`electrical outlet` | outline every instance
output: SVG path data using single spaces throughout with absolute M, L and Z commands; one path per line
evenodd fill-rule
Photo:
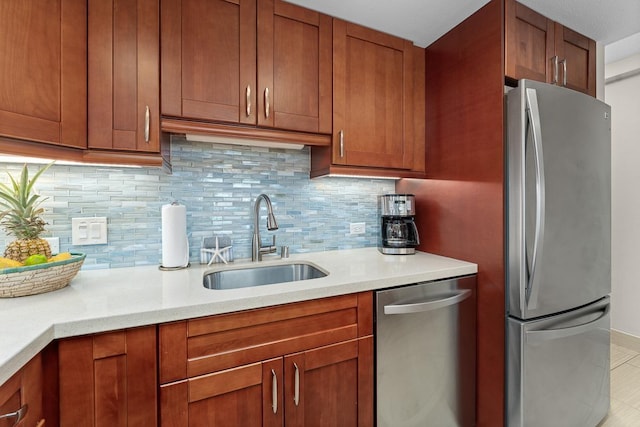
M 351 235 L 364 234 L 365 232 L 365 222 L 359 222 L 357 223 L 350 223 L 350 233 Z
M 60 251 L 59 241 L 59 237 L 51 237 L 47 238 L 44 238 L 49 244 L 51 250 L 51 254 L 54 255 L 58 254 Z
M 72 245 L 82 245 L 107 244 L 107 217 L 88 217 L 86 218 L 72 218 Z

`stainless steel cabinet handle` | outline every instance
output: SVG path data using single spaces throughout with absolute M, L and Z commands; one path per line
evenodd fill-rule
M 0 416 L 0 420 L 5 419 L 15 418 L 15 420 L 13 426 L 16 426 L 24 417 L 27 414 L 28 410 L 28 404 L 24 404 L 24 405 L 17 410 L 17 411 L 1 415 Z
M 246 90 L 246 117 L 249 117 L 251 114 L 251 90 L 250 85 L 247 85 Z
M 525 293 L 527 300 L 527 307 L 531 310 L 537 308 L 538 292 L 538 287 L 535 285 L 537 268 L 542 257 L 544 239 L 545 219 L 545 180 L 542 145 L 540 117 L 536 90 L 531 88 L 526 88 L 526 109 L 529 121 L 529 125 L 533 138 L 533 143 L 535 166 L 536 188 L 536 209 L 535 228 L 532 259 L 530 269 L 529 277 L 525 284 L 526 286 Z M 525 224 L 524 217 L 521 223 Z
M 559 63 L 561 63 L 563 67 L 563 86 L 567 87 L 567 63 L 566 58 L 559 61 Z
M 145 111 L 145 117 L 144 136 L 145 142 L 148 143 L 150 139 L 150 110 L 148 106 L 146 106 Z
M 270 111 L 269 90 L 269 89 L 270 88 L 266 87 L 264 92 L 265 112 L 265 118 L 269 119 Z
M 399 314 L 407 314 L 431 311 L 460 303 L 470 296 L 472 291 L 468 289 L 464 289 L 459 291 L 452 296 L 436 300 L 432 300 L 424 302 L 420 302 L 408 304 L 402 304 L 384 305 L 384 314 L 388 315 Z
M 606 318 L 610 310 L 610 304 L 608 304 L 603 310 L 599 309 L 603 314 L 596 319 L 587 323 L 575 326 L 563 328 L 532 331 L 525 331 L 526 342 L 532 344 L 555 339 L 564 338 L 580 334 L 597 328 L 597 327 L 600 322 L 607 323 L 608 321 Z M 609 330 L 608 324 L 603 327 L 607 330 Z
M 272 409 L 274 414 L 278 413 L 277 412 L 278 406 L 278 393 L 277 376 L 274 370 L 273 369 L 271 370 L 272 376 Z
M 553 63 L 554 68 L 553 75 L 554 76 L 552 82 L 553 84 L 557 84 L 558 82 L 558 56 L 556 55 L 557 56 L 553 56 L 551 60 Z
M 300 376 L 299 369 L 296 363 L 294 363 L 295 372 L 294 375 L 294 403 L 297 407 L 299 404 L 299 391 L 300 386 L 299 382 L 300 380 Z
M 344 132 L 345 131 L 341 130 L 339 132 L 339 149 L 340 157 L 343 158 L 344 156 Z

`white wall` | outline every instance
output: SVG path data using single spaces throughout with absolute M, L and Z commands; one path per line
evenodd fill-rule
M 605 85 L 605 101 L 612 106 L 612 311 L 612 329 L 640 337 L 640 113 L 640 73 Z M 605 76 L 608 80 L 612 77 L 640 69 L 640 53 L 605 66 Z

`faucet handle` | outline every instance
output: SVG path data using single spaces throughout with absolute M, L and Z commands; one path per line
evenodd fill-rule
M 276 245 L 276 237 L 275 233 L 272 237 L 272 244 L 271 247 L 272 245 L 275 249 Z

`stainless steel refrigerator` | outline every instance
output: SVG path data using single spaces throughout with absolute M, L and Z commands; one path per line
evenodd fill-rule
M 582 427 L 597 426 L 609 409 L 610 335 L 609 301 L 611 269 L 611 202 L 610 107 L 590 96 L 557 86 L 525 80 L 506 94 L 507 158 L 507 202 L 506 221 L 507 225 L 506 366 L 507 426 L 564 427 Z

